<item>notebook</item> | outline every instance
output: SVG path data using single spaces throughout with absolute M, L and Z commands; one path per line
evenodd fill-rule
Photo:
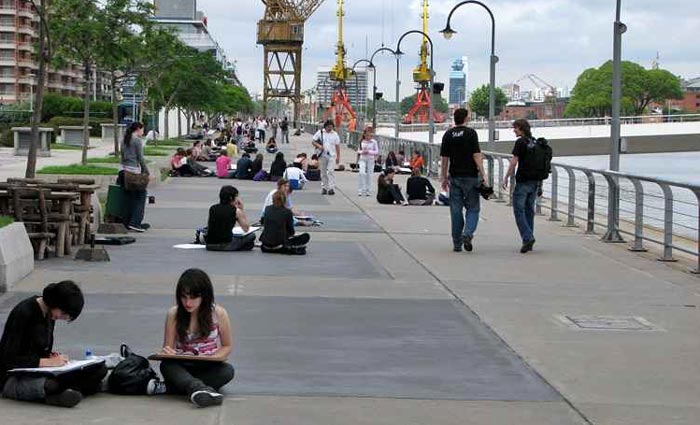
M 68 372 L 80 370 L 106 362 L 102 359 L 92 359 L 90 360 L 71 360 L 65 366 L 49 367 L 27 368 L 18 368 L 12 369 L 7 372 L 9 374 L 28 374 L 57 375 Z

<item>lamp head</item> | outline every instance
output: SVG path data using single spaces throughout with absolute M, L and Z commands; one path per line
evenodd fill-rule
M 397 45 L 397 49 L 394 51 L 394 55 L 398 57 L 402 56 L 404 53 L 404 51 L 403 53 Z
M 443 30 L 439 31 L 443 36 L 446 40 L 448 40 L 452 38 L 452 37 L 456 32 L 451 28 L 449 24 L 447 24 L 447 25 Z
M 368 66 L 367 67 L 371 69 L 374 69 L 375 67 L 375 66 L 373 62 L 369 62 Z

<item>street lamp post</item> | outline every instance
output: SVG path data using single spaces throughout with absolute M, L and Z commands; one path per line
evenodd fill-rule
M 400 49 L 400 45 L 402 41 L 407 35 L 415 33 L 423 35 L 428 40 L 430 47 L 430 67 L 429 96 L 429 144 L 432 145 L 434 137 L 435 129 L 433 106 L 433 94 L 434 66 L 434 51 L 432 39 L 425 33 L 419 30 L 410 30 L 401 35 L 398 41 L 395 51 L 397 65 L 396 70 L 397 95 L 396 99 L 397 103 L 397 115 L 395 123 L 395 137 L 398 138 L 399 128 L 400 111 L 399 88 L 400 84 L 399 75 L 399 58 L 403 53 Z
M 450 39 L 456 32 L 451 28 L 450 23 L 451 18 L 454 12 L 460 7 L 467 4 L 475 4 L 485 9 L 489 14 L 491 21 L 491 42 L 490 65 L 489 105 L 488 130 L 488 149 L 495 152 L 495 69 L 498 58 L 495 54 L 495 22 L 494 15 L 488 7 L 480 1 L 472 0 L 467 0 L 457 4 L 452 9 L 448 15 L 446 26 L 441 32 L 446 39 Z M 493 186 L 493 173 L 489 171 L 489 183 Z M 489 158 L 489 167 L 492 171 L 492 164 L 493 160 Z
M 617 0 L 616 5 L 616 12 L 614 24 L 613 55 L 612 98 L 611 139 L 609 165 L 610 171 L 619 171 L 620 157 L 620 143 L 621 139 L 620 134 L 621 84 L 621 53 L 622 35 L 627 29 L 626 25 L 620 22 L 621 8 L 621 0 Z M 619 216 L 619 189 L 617 185 L 618 180 L 614 177 L 614 184 L 609 184 L 608 193 L 608 226 L 606 234 L 602 237 L 605 242 L 622 242 L 624 241 L 618 230 Z
M 362 114 L 361 107 L 362 103 L 359 98 L 359 87 L 357 74 L 355 73 L 355 69 L 358 64 L 363 63 L 367 63 L 368 68 L 372 67 L 371 61 L 367 59 L 359 59 L 352 65 L 351 69 L 353 74 L 355 78 L 355 96 L 358 108 L 361 112 L 360 116 L 361 118 L 361 123 L 364 127 L 364 119 L 365 117 L 363 112 Z M 366 83 L 365 86 L 366 89 Z
M 370 58 L 370 63 L 369 67 L 373 69 L 373 95 L 372 99 L 373 103 L 373 127 L 376 132 L 377 125 L 377 121 L 376 96 L 377 92 L 376 73 L 376 67 L 374 63 L 374 58 L 377 53 L 385 51 L 390 53 L 396 55 L 395 51 L 387 47 L 382 46 L 373 52 Z M 397 99 L 398 97 L 398 88 L 397 90 Z

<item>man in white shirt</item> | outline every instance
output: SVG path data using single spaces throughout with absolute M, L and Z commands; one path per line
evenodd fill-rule
M 291 188 L 295 190 L 299 190 L 303 189 L 305 184 L 307 180 L 301 168 L 301 163 L 296 163 L 286 169 L 282 177 L 288 181 L 291 187 Z
M 322 194 L 334 195 L 335 181 L 335 167 L 340 161 L 340 141 L 338 133 L 334 131 L 334 125 L 333 121 L 329 120 L 324 123 L 324 128 L 316 133 L 313 137 L 313 146 L 320 152 L 319 157 L 319 165 L 322 183 Z

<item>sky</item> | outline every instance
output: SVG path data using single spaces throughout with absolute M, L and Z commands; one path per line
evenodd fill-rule
M 496 54 L 499 58 L 496 71 L 496 84 L 500 86 L 518 81 L 527 74 L 534 74 L 554 86 L 572 89 L 579 74 L 587 68 L 599 66 L 612 57 L 612 30 L 615 11 L 615 0 L 482 0 L 493 12 L 496 24 Z M 697 34 L 700 24 L 700 0 L 622 0 L 621 20 L 629 28 L 623 36 L 623 60 L 630 60 L 649 68 L 658 53 L 660 66 L 684 78 L 700 77 L 700 45 Z M 444 28 L 449 10 L 460 1 L 454 0 L 429 0 L 430 17 L 429 34 L 435 45 L 435 81 L 448 83 L 451 60 L 466 55 L 469 61 L 468 91 L 488 83 L 491 23 L 486 11 L 475 4 L 464 5 L 454 13 L 450 26 L 458 33 L 446 41 L 438 31 Z M 263 83 L 263 47 L 256 45 L 256 23 L 263 17 L 264 5 L 261 0 L 197 0 L 197 6 L 208 18 L 209 29 L 229 57 L 236 61 L 239 77 L 252 94 L 261 92 Z M 383 44 L 395 49 L 398 37 L 406 31 L 421 28 L 421 0 L 345 0 L 344 38 L 348 65 L 366 57 Z M 336 0 L 326 0 L 306 23 L 303 55 L 302 91 L 315 86 L 317 68 L 334 64 L 337 35 Z M 401 97 L 412 94 L 411 71 L 417 64 L 421 36 L 409 35 L 400 45 L 405 54 L 401 60 Z M 379 91 L 383 91 L 386 98 L 393 98 L 396 72 L 393 57 L 380 55 L 375 58 Z M 529 81 L 520 80 L 524 89 L 535 88 Z

